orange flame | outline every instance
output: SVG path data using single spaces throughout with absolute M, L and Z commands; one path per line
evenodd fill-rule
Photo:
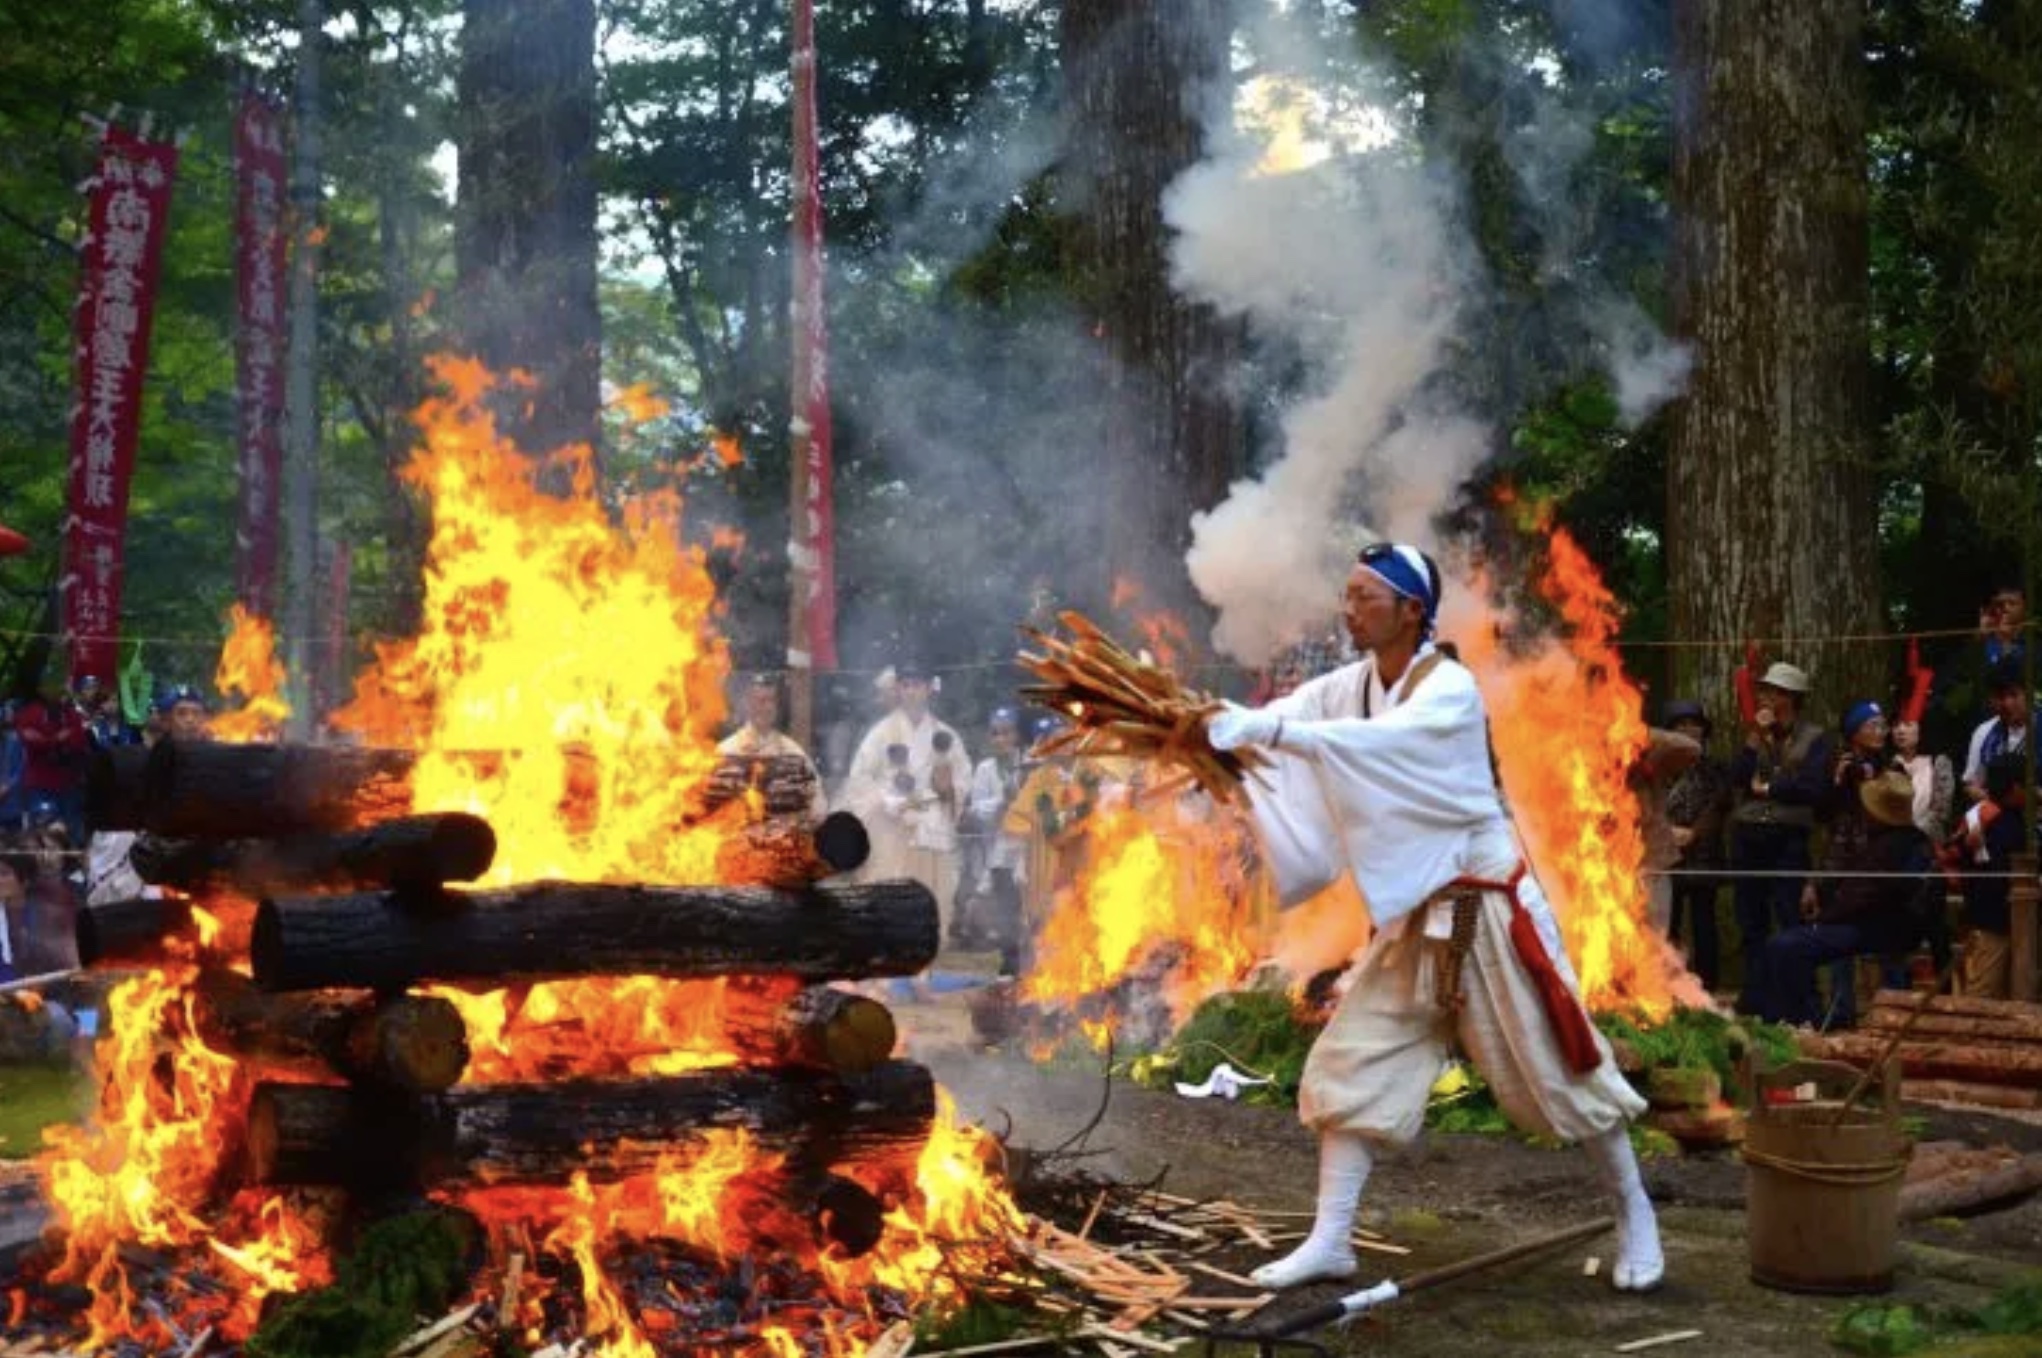
M 217 1319 L 223 1334 L 241 1338 L 252 1330 L 264 1295 L 327 1281 L 330 1268 L 312 1231 L 281 1197 L 270 1197 L 216 1225 L 201 1215 L 215 1193 L 226 1149 L 238 1143 L 251 1082 L 242 1064 L 207 1048 L 193 1036 L 187 1014 L 195 967 L 181 966 L 123 981 L 108 995 L 109 1032 L 94 1052 L 101 1093 L 98 1115 L 86 1125 L 50 1127 L 36 1167 L 65 1239 L 65 1255 L 55 1277 L 86 1281 L 95 1298 L 88 1319 L 96 1346 L 124 1337 L 144 1339 L 157 1320 L 134 1315 L 134 1301 L 117 1250 L 123 1240 L 160 1248 L 205 1244 L 235 1269 L 232 1313 Z
M 1535 588 L 1560 614 L 1566 629 L 1560 639 L 1526 650 L 1506 650 L 1492 627 L 1462 639 L 1462 655 L 1481 678 L 1504 789 L 1542 885 L 1550 896 L 1590 1010 L 1632 1009 L 1651 1019 L 1664 1015 L 1675 1001 L 1706 1005 L 1707 999 L 1648 921 L 1639 806 L 1628 776 L 1648 744 L 1640 689 L 1624 674 L 1615 642 L 1620 620 L 1617 604 L 1587 555 L 1544 506 L 1524 510 L 1530 528 L 1547 535 L 1548 562 Z
M 1176 804 L 1147 807 L 1125 803 L 1103 807 L 1084 823 L 1086 865 L 1075 883 L 1060 895 L 1038 939 L 1038 961 L 1021 987 L 1024 997 L 1050 1003 L 1068 1003 L 1104 994 L 1139 972 L 1167 1007 L 1173 1023 L 1182 1023 L 1202 999 L 1236 985 L 1265 953 L 1270 938 L 1266 890 L 1250 874 L 1245 825 L 1229 816 L 1200 817 Z M 1108 1030 L 1095 1019 L 1088 1028 L 1097 1046 Z
M 388 742 L 422 750 L 413 778 L 413 804 L 420 812 L 464 810 L 488 817 L 500 843 L 491 883 L 561 877 L 583 880 L 711 881 L 724 826 L 701 823 L 698 792 L 716 763 L 715 734 L 724 717 L 727 652 L 709 624 L 717 603 L 702 550 L 681 545 L 679 497 L 666 490 L 629 503 L 616 527 L 591 489 L 556 498 L 538 486 L 539 464 L 501 439 L 482 401 L 495 382 L 474 362 L 442 359 L 432 366 L 449 393 L 425 402 L 417 415 L 424 437 L 405 474 L 433 500 L 423 629 L 412 641 L 385 647 L 336 721 Z
M 1110 602 L 1113 609 L 1126 614 L 1142 639 L 1143 648 L 1154 662 L 1167 669 L 1176 667 L 1189 652 L 1191 643 L 1191 627 L 1184 619 L 1166 609 L 1139 609 L 1144 597 L 1144 589 L 1138 581 L 1129 576 L 1116 576 L 1113 582 Z
M 220 713 L 208 723 L 213 738 L 233 744 L 276 739 L 292 710 L 282 695 L 287 676 L 283 663 L 275 657 L 274 624 L 235 603 L 229 609 L 230 632 L 222 650 L 215 674 L 215 687 L 226 697 L 240 696 L 243 701 L 240 710 Z
M 744 464 L 744 456 L 739 437 L 734 434 L 715 431 L 710 436 L 711 446 L 722 466 L 726 469 L 734 469 Z
M 670 403 L 652 391 L 650 383 L 638 383 L 619 390 L 609 403 L 612 407 L 623 411 L 627 419 L 636 424 L 644 424 L 664 417 L 671 409 Z
M 418 749 L 411 798 L 417 811 L 469 810 L 489 817 L 498 835 L 494 882 L 541 879 L 714 882 L 718 849 L 756 802 L 703 815 L 700 791 L 713 768 L 728 664 L 702 550 L 683 546 L 680 499 L 666 491 L 625 506 L 617 523 L 592 491 L 586 458 L 569 453 L 576 486 L 564 499 L 539 490 L 540 464 L 500 440 L 482 401 L 494 383 L 475 363 L 439 361 L 434 368 L 448 392 L 420 408 L 423 442 L 405 473 L 434 503 L 423 625 L 418 637 L 383 649 L 342 720 L 376 741 Z M 243 1201 L 224 1220 L 207 1221 L 227 1149 L 240 1142 L 253 1070 L 192 1037 L 189 965 L 118 986 L 101 1058 L 106 1108 L 91 1127 L 56 1131 L 41 1166 L 68 1236 L 67 1276 L 89 1278 L 97 1299 L 94 1335 L 168 1342 L 136 1317 L 116 1246 L 123 1241 L 203 1247 L 205 1264 L 232 1281 L 235 1334 L 267 1291 L 324 1280 L 315 1234 L 284 1198 Z M 655 1172 L 608 1185 L 577 1179 L 553 1189 L 488 1188 L 455 1196 L 503 1230 L 544 1222 L 546 1247 L 574 1257 L 583 1284 L 584 1330 L 608 1354 L 651 1355 L 654 1341 L 602 1264 L 618 1237 L 676 1239 L 729 1259 L 741 1251 L 793 1252 L 840 1307 L 867 1317 L 853 1332 L 823 1335 L 831 1353 L 859 1353 L 884 1327 L 866 1288 L 901 1288 L 915 1300 L 954 1297 L 957 1250 L 978 1242 L 998 1251 L 1017 1216 L 995 1174 L 984 1134 L 953 1127 L 946 1099 L 941 1125 L 916 1159 L 858 1168 L 887 1208 L 880 1246 L 856 1261 L 819 1253 L 810 1224 L 790 1220 L 781 1159 L 737 1131 L 713 1131 L 688 1154 L 662 1157 Z M 671 1073 L 736 1062 L 725 1023 L 739 983 L 634 977 L 563 981 L 479 994 L 435 988 L 461 1010 L 474 1054 L 466 1078 L 474 1082 Z M 816 1342 L 781 1313 L 751 1351 L 796 1352 Z M 207 951 L 241 927 L 216 897 L 194 913 Z M 771 998 L 777 982 L 743 982 Z M 518 1321 L 537 1317 L 531 1296 Z

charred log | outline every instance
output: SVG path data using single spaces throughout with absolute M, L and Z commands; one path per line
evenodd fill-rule
M 132 745 L 107 748 L 95 752 L 88 767 L 86 785 L 86 822 L 94 832 L 140 830 L 144 825 L 146 772 L 150 751 L 146 746 Z
M 891 1058 L 898 1034 L 891 1012 L 879 1001 L 818 985 L 801 990 L 786 1000 L 749 1001 L 742 993 L 726 996 L 726 1034 L 733 1048 L 753 1064 L 810 1067 L 849 1075 L 871 1070 Z
M 455 1006 L 443 998 L 416 996 L 377 997 L 365 991 L 267 995 L 238 973 L 219 971 L 206 973 L 195 988 L 192 1011 L 197 1034 L 210 1048 L 269 1063 L 287 1071 L 327 1078 L 335 1077 L 417 1091 L 436 1091 L 454 1085 L 467 1065 L 469 1050 L 465 1026 Z
M 191 930 L 193 921 L 189 900 L 135 898 L 87 907 L 78 912 L 74 927 L 80 965 L 88 967 L 116 963 L 153 962 L 163 959 L 165 939 Z
M 409 808 L 408 776 L 417 756 L 401 749 L 160 741 L 150 753 L 145 774 L 145 828 L 162 836 L 218 840 L 277 837 L 307 832 L 339 830 L 400 815 Z
M 836 1246 L 848 1257 L 860 1257 L 876 1247 L 884 1233 L 885 1205 L 877 1195 L 854 1181 L 838 1175 L 828 1175 L 814 1189 L 810 1216 L 821 1240 Z
M 563 1183 L 578 1169 L 601 1181 L 652 1171 L 665 1153 L 684 1152 L 714 1130 L 745 1130 L 765 1149 L 787 1153 L 813 1165 L 887 1157 L 912 1160 L 930 1132 L 935 1110 L 933 1082 L 924 1067 L 895 1061 L 851 1080 L 810 1072 L 731 1068 L 658 1079 L 466 1086 L 406 1099 L 354 1087 L 265 1083 L 257 1087 L 249 1110 L 249 1179 L 260 1184 L 376 1186 L 408 1181 L 423 1185 Z
M 870 854 L 870 838 L 862 822 L 848 811 L 832 812 L 812 829 L 796 818 L 773 818 L 747 827 L 718 850 L 717 879 L 726 882 L 798 887 L 862 866 Z
M 495 834 L 486 821 L 463 812 L 397 818 L 356 830 L 295 835 L 279 840 L 250 839 L 226 841 L 167 838 L 148 834 L 138 837 L 130 859 L 143 880 L 193 893 L 225 889 L 250 896 L 297 891 L 435 887 L 443 883 L 474 880 L 489 869 L 496 851 Z
M 256 982 L 271 991 L 357 987 L 398 992 L 424 980 L 476 983 L 636 974 L 690 977 L 765 973 L 813 980 L 914 974 L 932 962 L 940 940 L 936 902 L 927 887 L 913 880 L 850 885 L 822 885 L 798 891 L 756 886 L 638 886 L 547 882 L 473 893 L 443 893 L 443 909 L 423 910 L 396 892 L 264 900 L 258 912 L 251 952 Z

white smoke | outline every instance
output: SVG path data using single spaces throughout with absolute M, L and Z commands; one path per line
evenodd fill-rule
M 1356 109 L 1352 92 L 1370 80 L 1278 9 L 1268 8 L 1245 32 L 1261 71 L 1281 70 L 1285 108 L 1318 116 L 1313 146 L 1327 156 L 1301 171 L 1268 164 L 1269 147 L 1297 146 L 1299 137 L 1245 137 L 1226 119 L 1208 128 L 1209 157 L 1179 178 L 1165 199 L 1166 219 L 1175 232 L 1172 279 L 1181 292 L 1248 320 L 1258 337 L 1296 346 L 1315 364 L 1312 391 L 1284 414 L 1282 455 L 1256 477 L 1236 483 L 1224 503 L 1195 517 L 1187 567 L 1195 586 L 1218 613 L 1213 639 L 1218 650 L 1251 666 L 1327 621 L 1357 542 L 1390 535 L 1437 552 L 1435 517 L 1453 506 L 1463 483 L 1498 449 L 1494 429 L 1452 408 L 1432 387 L 1455 363 L 1456 326 L 1484 286 L 1460 202 L 1445 176 L 1430 173 L 1406 140 L 1381 135 L 1336 154 L 1341 122 L 1395 128 L 1389 106 Z M 1690 365 L 1686 349 L 1668 343 L 1641 309 L 1595 278 L 1592 221 L 1571 191 L 1594 142 L 1592 120 L 1524 67 L 1532 114 L 1501 143 L 1528 202 L 1537 206 L 1546 273 L 1566 281 L 1565 326 L 1610 374 L 1624 423 L 1634 426 L 1679 390 Z
M 1688 346 L 1671 341 L 1637 303 L 1597 277 L 1595 195 L 1581 182 L 1596 145 L 1594 115 L 1588 108 L 1569 102 L 1533 70 L 1518 71 L 1518 84 L 1529 93 L 1529 115 L 1498 138 L 1503 158 L 1519 183 L 1521 203 L 1530 209 L 1542 243 L 1541 273 L 1548 287 L 1564 282 L 1572 303 L 1560 306 L 1564 320 L 1586 340 L 1598 365 L 1609 375 L 1623 426 L 1633 429 L 1682 390 L 1692 363 Z
M 1264 168 L 1260 147 L 1215 128 L 1216 153 L 1178 179 L 1165 200 L 1166 220 L 1176 232 L 1172 280 L 1182 292 L 1249 320 L 1259 333 L 1292 341 L 1316 360 L 1319 391 L 1286 413 L 1283 455 L 1257 478 L 1237 483 L 1221 506 L 1195 517 L 1187 565 L 1194 584 L 1219 613 L 1213 640 L 1220 651 L 1252 665 L 1329 617 L 1355 541 L 1370 535 L 1358 519 L 1364 502 L 1385 531 L 1422 541 L 1430 536 L 1429 519 L 1488 452 L 1488 437 L 1479 424 L 1433 409 L 1424 392 L 1427 379 L 1447 363 L 1460 302 L 1472 282 L 1469 255 L 1449 190 L 1391 142 L 1289 173 Z
M 1634 428 L 1683 390 L 1693 362 L 1690 346 L 1670 340 L 1632 299 L 1610 295 L 1595 304 L 1587 314 L 1591 332 L 1598 344 L 1599 357 L 1613 384 L 1623 425 Z

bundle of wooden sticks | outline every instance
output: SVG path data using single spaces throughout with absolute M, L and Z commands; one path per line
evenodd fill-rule
M 1072 634 L 1070 641 L 1030 627 L 1022 630 L 1042 653 L 1023 651 L 1017 661 L 1041 682 L 1022 688 L 1023 696 L 1071 719 L 1071 728 L 1036 745 L 1035 755 L 1113 756 L 1163 760 L 1176 765 L 1216 800 L 1227 803 L 1243 796 L 1244 779 L 1267 761 L 1251 750 L 1215 751 L 1205 733 L 1205 720 L 1223 706 L 1215 697 L 1183 687 L 1174 675 L 1123 648 L 1083 614 L 1064 610 L 1058 620 Z

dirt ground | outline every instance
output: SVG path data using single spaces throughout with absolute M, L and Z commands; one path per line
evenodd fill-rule
M 1606 1281 L 1615 1243 L 1609 1236 L 1399 1301 L 1347 1330 L 1318 1333 L 1327 1354 L 1418 1355 L 1507 1353 L 1535 1358 L 1611 1353 L 1620 1344 L 1696 1328 L 1702 1338 L 1651 1351 L 1675 1356 L 1832 1354 L 1831 1328 L 1855 1300 L 1791 1295 L 1749 1282 L 1744 1206 L 1745 1167 L 1732 1154 L 1648 1159 L 1644 1175 L 1659 1209 L 1669 1263 L 1667 1285 L 1645 1297 L 1617 1294 Z M 1451 1262 L 1594 1218 L 1604 1211 L 1587 1158 L 1574 1149 L 1542 1150 L 1510 1137 L 1435 1135 L 1378 1165 L 1364 1201 L 1363 1224 L 1413 1251 L 1408 1257 L 1364 1256 L 1368 1283 Z M 1315 1175 L 1314 1143 L 1289 1110 L 1187 1099 L 1117 1081 L 1087 1147 L 1099 1153 L 1089 1167 L 1133 1182 L 1156 1179 L 1173 1192 L 1286 1211 L 1311 1208 Z M 911 1056 L 930 1065 L 967 1117 L 1011 1129 L 1010 1142 L 1040 1149 L 1058 1145 L 1093 1118 L 1106 1083 L 1097 1069 L 1038 1066 L 1017 1055 L 987 1051 L 972 1038 L 961 995 L 945 995 L 931 1003 L 895 1003 Z M 1967 1219 L 1927 1222 L 1906 1229 L 1896 1290 L 1886 1301 L 1976 1306 L 2010 1283 L 2042 1279 L 2042 1197 Z M 1924 1122 L 1918 1138 L 2042 1150 L 2042 1125 L 1981 1112 L 1962 1114 L 1910 1107 Z M 43 1219 L 20 1167 L 0 1167 L 0 1252 L 33 1238 Z M 2042 1354 L 2042 1342 L 2029 1338 L 1938 1346 L 1937 1356 Z M 1284 1297 L 1271 1314 L 1309 1307 L 1344 1290 L 1326 1285 Z M 1210 1261 L 1242 1273 L 1265 1258 L 1246 1248 Z M 1588 1255 L 1602 1259 L 1602 1277 L 1583 1276 Z
M 1691 1328 L 1702 1338 L 1664 1348 L 1669 1355 L 1802 1355 L 1832 1352 L 1831 1327 L 1856 1299 L 1792 1295 L 1756 1286 L 1748 1277 L 1743 1164 L 1726 1154 L 1653 1158 L 1644 1167 L 1649 1190 L 1659 1207 L 1669 1265 L 1667 1285 L 1647 1296 L 1617 1294 L 1607 1283 L 1613 1236 L 1401 1301 L 1348 1330 L 1317 1335 L 1334 1354 L 1414 1355 L 1510 1353 L 1539 1357 L 1611 1352 L 1619 1344 Z M 1378 1166 L 1364 1199 L 1363 1224 L 1412 1249 L 1409 1258 L 1384 1258 L 1367 1280 L 1400 1276 L 1564 1228 L 1604 1211 L 1588 1160 L 1578 1150 L 1541 1150 L 1509 1137 L 1436 1135 Z M 1290 1111 L 1191 1099 L 1115 1081 L 1106 1114 L 1088 1144 L 1104 1153 L 1094 1167 L 1140 1180 L 1163 1174 L 1171 1191 L 1273 1209 L 1309 1209 L 1315 1178 L 1314 1144 Z M 977 1047 L 949 1005 L 903 1011 L 912 1055 L 929 1063 L 968 1115 L 999 1127 L 1012 1118 L 1012 1141 L 1040 1148 L 1060 1143 L 1093 1116 L 1103 1088 L 1099 1072 L 1046 1068 Z M 2042 1278 L 2042 1199 L 1988 1214 L 1908 1228 L 1896 1288 L 1886 1301 L 1976 1305 L 2012 1282 Z M 1993 1115 L 1908 1109 L 1927 1121 L 1919 1138 L 2042 1150 L 2042 1127 Z M 1939 1347 L 1938 1354 L 2035 1354 L 2042 1346 L 2034 1337 Z M 1278 1306 L 1304 1308 L 1343 1291 L 1327 1285 L 1288 1296 Z M 1216 1255 L 1221 1266 L 1244 1272 L 1262 1257 Z M 1588 1255 L 1602 1258 L 1601 1277 L 1582 1274 Z

